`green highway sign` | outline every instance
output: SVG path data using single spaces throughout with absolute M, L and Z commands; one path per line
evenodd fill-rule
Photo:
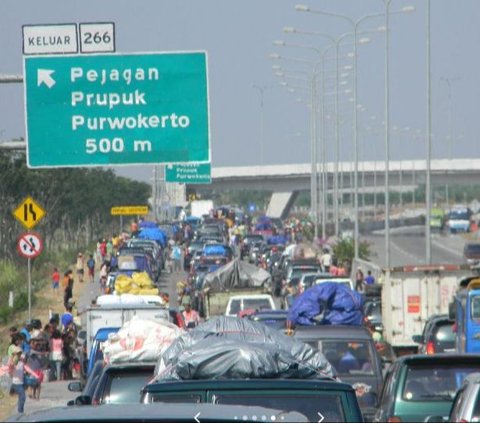
M 179 52 L 173 53 L 130 54 L 100 54 L 92 55 L 24 57 L 27 151 L 27 165 L 32 168 L 175 163 L 210 163 L 209 104 L 207 70 L 207 57 L 205 52 Z
M 165 177 L 166 182 L 175 182 L 189 184 L 211 184 L 211 164 L 209 163 L 204 164 L 192 163 L 193 164 L 177 165 L 167 165 L 165 173 L 166 179 Z

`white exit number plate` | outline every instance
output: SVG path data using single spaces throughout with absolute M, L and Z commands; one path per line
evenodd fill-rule
M 80 43 L 80 53 L 94 53 L 115 52 L 115 32 L 114 23 L 79 23 Z

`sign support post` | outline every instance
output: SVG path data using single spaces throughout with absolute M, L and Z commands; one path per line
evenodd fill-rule
M 29 258 L 27 259 L 28 275 L 28 319 L 30 323 L 32 318 L 31 313 L 31 268 L 31 259 Z

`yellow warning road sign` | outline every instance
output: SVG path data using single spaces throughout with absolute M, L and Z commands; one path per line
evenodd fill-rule
M 31 229 L 37 225 L 37 223 L 45 217 L 46 213 L 44 209 L 29 196 L 23 200 L 23 201 L 13 212 L 14 217 L 27 229 Z
M 149 213 L 148 206 L 118 206 L 116 207 L 112 207 L 111 210 L 111 215 L 115 216 L 118 215 L 146 215 Z

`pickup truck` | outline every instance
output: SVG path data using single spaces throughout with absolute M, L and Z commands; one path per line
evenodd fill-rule
M 142 391 L 142 403 L 203 403 L 224 404 L 248 406 L 258 406 L 300 413 L 304 415 L 311 421 L 363 422 L 363 420 L 353 388 L 349 385 L 326 378 L 313 380 L 303 379 L 249 379 L 227 380 L 190 380 L 153 382 L 145 386 Z

